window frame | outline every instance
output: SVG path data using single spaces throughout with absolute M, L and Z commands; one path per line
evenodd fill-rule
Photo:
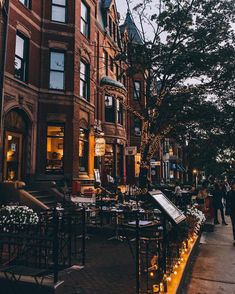
M 53 3 L 54 0 L 51 0 L 51 21 L 54 22 L 58 23 L 65 24 L 68 22 L 68 0 L 65 0 L 65 5 L 62 5 Z M 64 17 L 65 20 L 64 21 L 54 20 L 53 17 L 53 6 L 56 7 L 64 8 L 65 12 Z
M 30 0 L 18 0 L 19 2 L 27 8 L 31 10 L 32 1 Z
M 123 106 L 119 99 L 117 99 L 116 102 L 116 106 L 117 122 L 118 124 L 123 125 L 124 121 Z
M 64 164 L 65 146 L 65 123 L 61 122 L 49 122 L 47 123 L 46 132 L 46 161 L 45 172 L 48 174 L 63 174 L 64 172 Z M 49 169 L 47 167 L 47 159 L 48 161 L 47 154 L 47 150 L 48 138 L 63 138 L 63 160 L 61 160 L 62 162 L 62 168 L 57 170 Z M 48 135 L 48 129 L 50 126 L 53 127 L 58 127 L 63 128 L 63 136 L 58 136 Z
M 133 95 L 133 100 L 141 100 L 141 81 L 137 80 L 134 80 Z M 139 91 L 136 90 L 136 83 L 138 83 L 139 87 Z
M 80 31 L 83 36 L 88 39 L 90 39 L 90 7 L 85 1 L 81 1 L 80 18 Z M 82 16 L 82 6 L 83 4 L 85 8 L 86 6 L 87 12 L 87 20 L 85 20 Z M 82 22 L 86 24 L 87 28 L 87 32 L 84 33 L 82 30 Z
M 79 76 L 80 84 L 79 82 L 80 90 L 80 94 L 79 92 L 80 97 L 87 101 L 91 100 L 90 99 L 90 64 L 83 59 L 81 59 L 80 62 L 80 72 Z M 81 81 L 86 84 L 86 96 L 85 98 L 83 94 L 81 97 Z M 85 66 L 85 72 L 84 79 L 81 78 L 81 64 L 82 62 Z
M 29 59 L 29 39 L 23 34 L 19 31 L 16 32 L 15 45 L 15 49 L 14 66 L 14 77 L 19 80 L 26 83 L 28 80 Z M 16 76 L 16 72 L 15 61 L 16 58 L 20 59 L 21 63 L 23 62 L 24 66 L 23 74 L 23 78 L 20 78 Z M 22 39 L 24 43 L 23 48 L 23 58 L 17 55 L 16 52 L 17 40 L 17 36 Z
M 66 87 L 66 74 L 65 76 L 66 68 L 66 56 L 65 51 L 61 50 L 51 49 L 49 52 L 49 60 L 50 58 L 49 63 L 49 89 L 59 91 L 65 91 Z M 51 69 L 51 54 L 54 53 L 59 53 L 64 55 L 64 69 L 63 71 Z M 63 72 L 63 87 L 62 89 L 58 89 L 56 88 L 50 87 L 50 76 L 51 72 Z
M 133 127 L 134 131 L 134 134 L 136 137 L 140 137 L 141 135 L 141 133 L 142 129 L 141 131 L 142 126 L 141 125 L 141 121 L 140 119 L 136 117 L 136 119 L 135 117 L 133 121 L 134 129 Z
M 113 96 L 106 94 L 104 96 L 104 101 L 105 113 L 104 111 L 105 117 L 105 122 L 110 123 L 114 123 L 116 122 L 115 105 L 115 100 L 114 96 Z M 110 98 L 111 96 L 112 100 L 112 105 L 110 107 L 106 106 L 106 98 Z

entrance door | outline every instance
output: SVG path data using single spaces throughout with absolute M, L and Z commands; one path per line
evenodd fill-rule
M 10 180 L 12 181 L 21 179 L 22 157 L 22 149 L 23 135 L 19 133 L 10 132 L 6 132 L 5 143 L 5 150 L 4 171 L 4 177 L 6 180 Z

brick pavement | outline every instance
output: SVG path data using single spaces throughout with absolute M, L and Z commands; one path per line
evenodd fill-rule
M 81 270 L 67 270 L 61 274 L 60 278 L 65 281 L 63 292 L 67 294 L 135 294 L 135 267 L 134 260 L 131 254 L 129 246 L 126 243 L 118 241 L 110 241 L 106 240 L 111 236 L 103 235 L 93 235 L 90 240 L 87 240 L 87 260 L 85 268 Z

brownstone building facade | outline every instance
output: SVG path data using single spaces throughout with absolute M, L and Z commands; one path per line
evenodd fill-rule
M 127 174 L 125 150 L 126 146 L 138 145 L 141 125 L 136 121 L 129 116 L 122 103 L 129 103 L 139 95 L 144 87 L 142 77 L 138 77 L 134 83 L 128 79 L 125 74 L 126 66 L 115 57 L 123 50 L 125 45 L 126 31 L 131 28 L 128 17 L 123 27 L 119 28 L 119 18 L 115 2 L 110 0 L 76 0 L 72 1 L 60 0 L 10 0 L 9 5 L 9 16 L 5 78 L 4 87 L 3 126 L 4 131 L 2 168 L 3 180 L 23 180 L 27 182 L 59 180 L 65 177 L 73 181 L 78 181 L 84 186 L 94 185 L 94 168 L 98 168 L 102 173 L 118 179 L 120 183 L 125 183 Z M 104 138 L 106 143 L 104 156 L 96 156 L 95 141 L 100 138 Z M 127 132 L 130 127 L 134 129 L 134 133 Z M 135 84 L 137 91 L 132 91 Z

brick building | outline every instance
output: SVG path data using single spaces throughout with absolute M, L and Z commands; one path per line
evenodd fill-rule
M 130 104 L 130 99 L 141 92 L 142 77 L 138 77 L 135 83 L 139 93 L 133 93 L 133 84 L 125 75 L 125 65 L 120 61 L 116 59 L 117 54 L 124 50 L 126 33 L 131 24 L 129 17 L 119 30 L 119 17 L 116 7 L 115 1 L 76 0 L 69 3 L 65 0 L 10 0 L 5 78 L 4 89 L 3 123 L 4 133 L 2 168 L 3 180 L 23 180 L 27 182 L 59 180 L 66 177 L 74 181 L 80 181 L 83 186 L 93 185 L 94 179 L 94 167 L 99 168 L 103 174 L 108 174 L 124 183 L 126 179 L 126 169 L 125 146 L 138 144 L 140 129 L 140 124 L 131 119 L 123 106 L 122 101 Z M 106 142 L 105 153 L 101 158 L 95 155 L 95 141 L 100 138 L 104 138 Z M 134 134 L 129 134 L 127 130 L 129 125 L 134 126 Z

